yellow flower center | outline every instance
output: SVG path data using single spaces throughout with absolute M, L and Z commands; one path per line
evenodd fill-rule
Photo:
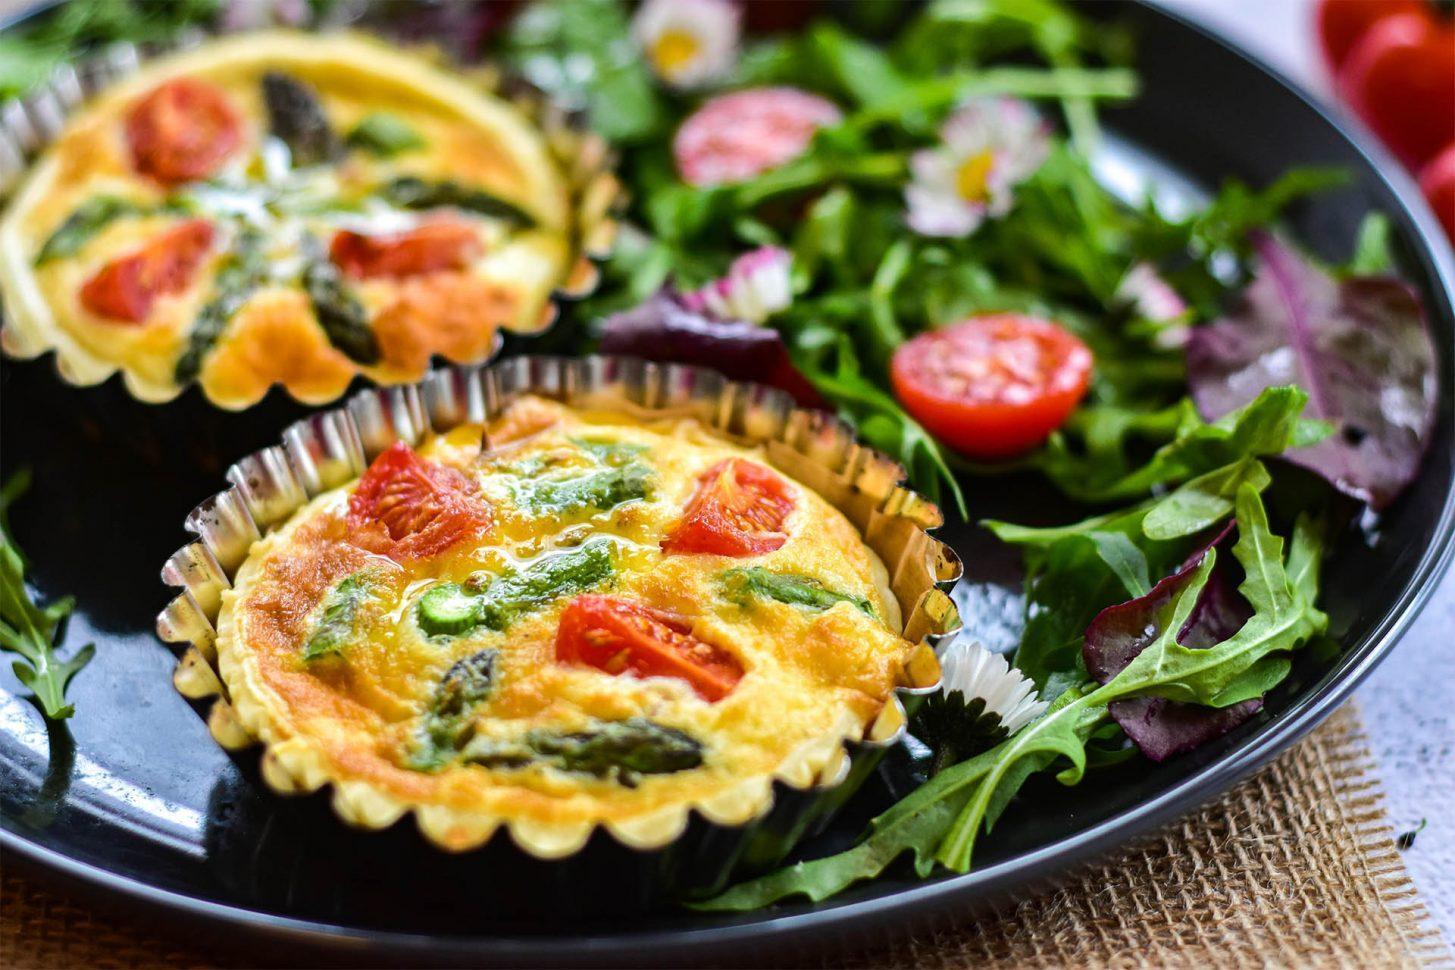
M 695 36 L 685 31 L 670 29 L 664 31 L 656 38 L 651 47 L 651 58 L 659 74 L 670 77 L 689 65 L 699 54 L 701 46 Z
M 988 180 L 994 163 L 994 153 L 987 150 L 971 157 L 962 162 L 956 172 L 956 191 L 966 202 L 982 202 L 987 200 L 989 196 Z

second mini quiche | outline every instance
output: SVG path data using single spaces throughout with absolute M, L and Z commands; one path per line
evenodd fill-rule
M 332 400 L 359 372 L 386 384 L 417 379 L 435 354 L 460 362 L 483 360 L 492 352 L 498 328 L 529 331 L 549 320 L 551 293 L 569 276 L 574 258 L 570 189 L 541 132 L 518 110 L 411 56 L 359 37 L 266 33 L 238 36 L 160 61 L 106 92 L 73 120 L 36 166 L 0 221 L 0 282 L 6 303 L 6 349 L 27 356 L 55 348 L 64 374 L 76 383 L 94 383 L 120 369 L 132 394 L 146 401 L 167 401 L 195 380 L 214 403 L 245 408 L 278 382 L 306 403 Z
M 773 779 L 807 788 L 890 701 L 912 653 L 883 565 L 840 511 L 752 451 L 724 442 L 690 421 L 639 422 L 524 398 L 484 431 L 470 425 L 412 448 L 399 442 L 378 456 L 359 481 L 317 497 L 252 549 L 222 601 L 216 640 L 218 669 L 241 728 L 266 744 L 265 773 L 282 788 L 332 786 L 347 818 L 378 827 L 411 810 L 432 840 L 455 850 L 479 844 L 504 824 L 523 847 L 544 858 L 569 854 L 602 824 L 631 846 L 659 846 L 678 837 L 692 809 L 726 825 L 756 818 L 771 801 Z

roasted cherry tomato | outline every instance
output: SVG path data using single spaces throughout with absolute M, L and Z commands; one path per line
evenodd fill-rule
M 1448 238 L 1455 245 L 1455 143 L 1451 143 L 1419 172 L 1419 182 L 1422 192 L 1441 223 Z
M 206 257 L 214 239 L 213 226 L 205 220 L 195 218 L 169 229 L 133 253 L 108 262 L 81 287 L 80 296 L 82 304 L 93 313 L 112 320 L 139 323 L 147 318 L 157 297 L 186 289 L 197 269 Z
M 1338 94 L 1413 172 L 1455 140 L 1455 25 L 1422 6 L 1421 11 L 1386 17 L 1373 24 L 1355 45 L 1337 74 Z
M 213 174 L 242 141 L 242 118 L 221 89 L 198 79 L 183 77 L 164 83 L 143 98 L 132 110 L 126 122 L 126 135 L 137 171 L 164 183 L 176 183 L 203 179 Z
M 383 539 L 384 551 L 398 561 L 428 557 L 441 552 L 460 541 L 485 533 L 492 523 L 491 511 L 465 476 L 451 468 L 422 460 L 410 446 L 398 441 L 374 460 L 349 499 L 348 525 L 368 538 Z
M 684 121 L 674 137 L 672 148 L 679 175 L 691 186 L 707 186 L 740 182 L 777 167 L 804 153 L 818 127 L 835 124 L 843 117 L 835 104 L 813 94 L 790 87 L 770 87 L 742 90 L 710 99 Z
M 1421 12 L 1427 0 L 1321 0 L 1317 8 L 1316 15 L 1319 38 L 1326 67 L 1332 76 L 1347 59 L 1349 54 L 1368 30 L 1378 21 L 1396 14 Z
M 422 224 L 412 230 L 388 235 L 365 235 L 350 231 L 336 232 L 331 245 L 331 260 L 353 278 L 403 277 L 463 268 L 479 255 L 483 247 L 476 229 L 462 220 L 440 219 Z
M 1086 391 L 1092 366 L 1092 354 L 1079 339 L 1049 321 L 1012 314 L 995 314 L 978 317 L 918 336 L 897 349 L 891 364 L 891 381 L 898 398 L 912 416 L 952 448 L 976 459 L 996 459 L 1014 456 L 1039 444 L 1068 417 Z
M 597 595 L 581 595 L 571 601 L 561 616 L 556 642 L 556 659 L 564 663 L 588 665 L 614 675 L 630 674 L 639 677 L 671 677 L 687 682 L 702 699 L 712 702 L 725 697 L 743 676 L 743 669 L 734 656 L 692 635 L 690 624 L 680 617 L 623 599 Z
M 787 485 L 781 477 L 762 465 L 741 459 L 731 458 L 717 463 L 699 478 L 698 488 L 684 510 L 683 516 L 660 545 L 668 553 L 702 553 L 738 557 L 762 554 L 781 548 L 787 539 L 786 521 L 796 505 Z

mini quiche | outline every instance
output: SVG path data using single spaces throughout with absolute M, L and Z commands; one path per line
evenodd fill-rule
M 637 848 L 661 845 L 678 837 L 691 808 L 722 824 L 743 823 L 767 808 L 774 778 L 805 789 L 885 707 L 912 653 L 883 565 L 844 516 L 815 492 L 768 465 L 761 454 L 725 443 L 691 421 L 644 423 L 524 397 L 487 428 L 465 427 L 412 448 L 399 442 L 378 456 L 356 483 L 320 495 L 253 547 L 222 603 L 217 626 L 217 665 L 241 728 L 267 745 L 264 774 L 296 789 L 332 784 L 352 820 L 378 827 L 412 810 L 431 839 L 453 850 L 477 845 L 504 823 L 521 845 L 543 858 L 570 854 L 601 824 Z
M 239 35 L 157 62 L 105 93 L 74 118 L 36 166 L 0 221 L 0 286 L 7 306 L 6 349 L 27 357 L 54 348 L 67 379 L 92 384 L 120 369 L 132 394 L 146 401 L 167 401 L 195 380 L 214 403 L 231 408 L 247 407 L 278 382 L 305 403 L 332 400 L 360 373 L 384 384 L 418 379 L 436 353 L 458 362 L 478 362 L 493 353 L 498 327 L 529 332 L 551 319 L 551 293 L 571 273 L 573 233 L 569 186 L 542 133 L 518 110 L 411 56 L 362 37 L 273 33 Z

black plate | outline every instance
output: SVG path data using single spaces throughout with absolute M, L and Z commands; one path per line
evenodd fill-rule
M 72 686 L 78 712 L 67 729 L 47 728 L 7 670 L 0 674 L 0 844 L 8 855 L 109 899 L 148 904 L 178 927 L 219 927 L 332 950 L 349 962 L 395 958 L 431 963 L 677 963 L 758 955 L 792 960 L 796 948 L 852 944 L 1024 889 L 1199 805 L 1278 753 L 1332 712 L 1396 641 L 1448 560 L 1455 521 L 1455 451 L 1452 447 L 1452 299 L 1455 265 L 1432 219 L 1386 154 L 1327 115 L 1272 70 L 1174 16 L 1146 7 L 1115 8 L 1138 28 L 1145 95 L 1109 117 L 1113 169 L 1194 190 L 1233 175 L 1261 184 L 1297 164 L 1335 164 L 1355 174 L 1349 187 L 1294 212 L 1296 235 L 1326 257 L 1346 256 L 1362 214 L 1379 209 L 1393 218 L 1408 274 L 1422 289 L 1442 359 L 1440 422 L 1420 479 L 1372 531 L 1352 532 L 1329 565 L 1325 603 L 1346 650 L 1331 665 L 1301 667 L 1255 721 L 1192 754 L 1160 765 L 1133 764 L 1068 790 L 1050 783 L 1027 790 L 1024 809 L 1004 817 L 969 875 L 918 882 L 899 872 L 821 905 L 792 904 L 734 917 L 706 917 L 669 909 L 626 917 L 554 912 L 525 891 L 541 878 L 486 857 L 420 862 L 417 838 L 405 830 L 373 835 L 345 832 L 316 800 L 286 801 L 262 792 L 253 773 L 218 751 L 195 712 L 169 686 L 173 655 L 152 636 L 152 619 L 170 595 L 156 579 L 159 566 L 186 538 L 180 524 L 193 503 L 221 488 L 225 462 L 275 440 L 283 424 L 303 410 L 276 395 L 245 415 L 212 413 L 191 394 L 163 410 L 132 404 L 113 383 L 83 392 L 59 383 L 49 361 L 4 365 L 0 372 L 4 472 L 31 465 L 39 485 L 14 516 L 18 540 L 33 558 L 35 583 L 45 595 L 79 594 L 66 644 L 98 643 L 98 657 Z M 983 534 L 961 522 L 946 531 L 970 567 L 970 627 L 993 642 L 1015 636 L 1015 563 Z M 1035 482 L 975 480 L 967 486 L 976 515 L 1042 519 L 1075 512 Z M 904 777 L 891 764 L 808 854 L 848 843 Z M 186 455 L 181 463 L 158 460 L 166 452 Z

